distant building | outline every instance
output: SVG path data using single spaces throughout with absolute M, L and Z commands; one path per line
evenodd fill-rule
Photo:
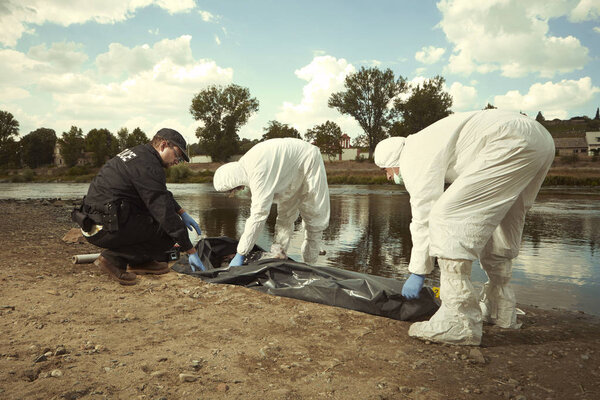
M 80 156 L 77 161 L 76 165 L 80 166 L 89 165 L 93 164 L 93 152 L 82 152 Z M 60 144 L 57 142 L 54 149 L 54 163 L 57 167 L 61 167 L 66 166 L 65 162 L 60 149 Z
M 341 139 L 341 145 L 343 149 L 347 149 L 350 148 L 350 138 L 347 134 L 343 133 Z
M 212 161 L 212 157 L 207 155 L 196 155 L 190 157 L 190 163 L 211 163 Z
M 61 153 L 59 144 L 58 141 L 55 145 L 54 150 L 54 164 L 59 167 L 61 167 L 65 165 L 64 160 Z
M 586 132 L 586 136 L 588 155 L 600 155 L 600 132 Z
M 557 155 L 571 155 L 588 154 L 588 144 L 585 137 L 566 138 L 554 138 L 555 146 L 556 151 Z

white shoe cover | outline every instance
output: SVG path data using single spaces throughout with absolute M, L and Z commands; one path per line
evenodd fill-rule
M 308 264 L 311 264 L 316 262 L 320 251 L 319 246 L 319 241 L 315 240 L 305 239 L 302 244 L 301 251 L 304 262 Z
M 488 276 L 488 282 L 485 283 L 481 293 L 480 307 L 482 312 L 482 316 L 484 321 L 498 326 L 504 328 L 519 329 L 522 324 L 517 322 L 516 303 L 516 298 L 514 292 L 509 284 L 512 273 L 512 263 L 510 259 L 502 259 L 501 261 L 489 263 L 489 261 L 482 265 Z
M 470 277 L 472 261 L 466 260 L 459 260 L 437 259 L 440 266 L 440 292 L 441 306 L 429 321 L 417 322 L 411 325 L 408 332 L 409 336 L 436 342 L 460 345 L 480 345 L 482 334 L 482 325 L 481 312 Z
M 277 243 L 273 243 L 271 247 L 269 252 L 264 254 L 261 258 L 262 259 L 272 258 L 281 259 L 287 259 L 286 251 L 284 250 L 283 246 Z

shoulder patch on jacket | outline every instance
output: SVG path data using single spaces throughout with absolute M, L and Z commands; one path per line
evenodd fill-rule
M 117 155 L 124 163 L 131 160 L 137 157 L 137 154 L 135 153 L 130 149 L 126 149 Z

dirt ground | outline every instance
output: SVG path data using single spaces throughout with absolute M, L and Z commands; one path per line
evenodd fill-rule
M 61 200 L 39 201 L 0 201 L 0 399 L 385 399 L 600 399 L 600 318 L 580 313 L 520 306 L 525 312 L 522 329 L 514 331 L 485 326 L 482 347 L 467 347 L 432 344 L 407 337 L 409 323 L 378 317 L 349 310 L 271 296 L 240 287 L 206 284 L 196 278 L 171 272 L 165 275 L 138 277 L 139 283 L 128 288 L 117 284 L 91 264 L 76 265 L 71 263 L 71 255 L 98 252 L 89 244 L 67 244 L 61 239 L 73 226 L 68 217 L 72 204 Z

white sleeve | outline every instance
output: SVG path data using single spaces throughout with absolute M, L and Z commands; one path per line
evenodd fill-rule
M 429 254 L 430 247 L 429 218 L 432 207 L 444 192 L 444 181 L 446 170 L 443 162 L 436 162 L 428 163 L 422 159 L 417 161 L 421 154 L 406 154 L 406 148 L 401 159 L 401 172 L 406 188 L 410 195 L 410 199 L 412 219 L 410 225 L 412 248 L 409 266 L 409 272 L 417 274 L 429 274 L 433 269 L 433 258 Z M 418 159 L 410 159 L 414 156 Z
M 263 228 L 270 211 L 273 200 L 274 193 L 271 189 L 267 190 L 264 186 L 272 186 L 264 184 L 264 177 L 259 177 L 251 176 L 249 185 L 252 197 L 251 202 L 251 213 L 245 224 L 244 231 L 239 240 L 237 251 L 240 254 L 247 255 L 252 249 L 259 235 Z

